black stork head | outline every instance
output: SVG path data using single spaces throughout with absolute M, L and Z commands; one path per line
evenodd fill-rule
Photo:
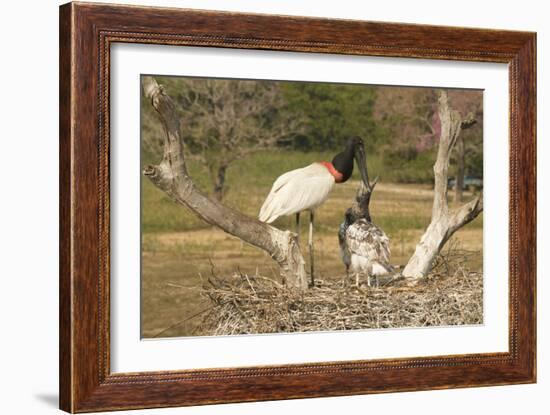
M 339 153 L 333 158 L 332 163 L 334 167 L 342 176 L 341 182 L 347 181 L 351 176 L 353 172 L 353 160 L 355 160 L 357 164 L 363 181 L 368 190 L 370 189 L 370 185 L 367 172 L 364 145 L 362 138 L 358 136 L 355 136 L 348 139 L 345 150 L 343 152 Z

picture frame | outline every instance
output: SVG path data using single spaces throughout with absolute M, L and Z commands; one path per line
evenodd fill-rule
M 330 396 L 527 383 L 536 382 L 536 34 L 526 32 L 280 16 L 100 4 L 71 3 L 60 6 L 60 407 L 68 413 Z M 117 43 L 130 43 L 333 54 L 506 63 L 509 68 L 509 159 L 510 167 L 509 190 L 509 352 L 502 352 L 409 358 L 396 358 L 239 367 L 227 362 L 226 368 L 123 373 L 111 373 L 110 278 L 110 122 L 110 47 Z

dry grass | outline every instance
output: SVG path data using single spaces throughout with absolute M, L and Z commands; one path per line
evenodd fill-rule
M 234 274 L 259 275 L 273 279 L 277 278 L 278 270 L 275 262 L 260 250 L 246 244 L 215 228 L 208 227 L 193 230 L 166 232 L 144 232 L 142 236 L 142 260 L 141 333 L 144 338 L 187 336 L 207 333 L 201 325 L 202 314 L 192 317 L 212 306 L 210 299 L 201 297 L 200 293 L 203 282 L 211 272 L 211 262 L 214 266 L 216 275 L 229 276 Z M 404 265 L 412 253 L 430 219 L 433 191 L 426 185 L 404 185 L 380 182 L 377 187 L 372 204 L 374 222 L 383 228 L 391 239 L 392 265 Z M 344 267 L 340 258 L 337 235 L 338 226 L 342 220 L 342 213 L 354 197 L 357 181 L 336 186 L 328 201 L 317 211 L 315 236 L 316 277 L 327 285 L 341 282 Z M 462 248 L 476 253 L 469 257 L 467 269 L 480 272 L 483 260 L 482 215 L 459 231 L 452 238 L 460 243 Z M 252 215 L 259 209 L 263 192 L 259 192 L 242 210 Z M 294 229 L 294 218 L 281 218 L 276 225 L 283 229 Z M 307 241 L 307 220 L 303 218 L 301 241 Z M 308 262 L 307 247 L 303 245 L 303 252 Z M 243 191 L 240 187 L 234 187 L 233 194 Z M 185 209 L 178 207 L 185 214 Z
M 281 285 L 271 279 L 239 273 L 227 279 L 219 278 L 213 274 L 203 288 L 202 295 L 210 300 L 214 306 L 203 316 L 199 334 L 224 335 L 293 332 L 347 330 L 362 329 L 464 325 L 481 324 L 483 320 L 483 275 L 479 272 L 468 271 L 465 267 L 469 254 L 466 250 L 449 249 L 438 261 L 430 277 L 414 286 L 410 286 L 402 279 L 396 280 L 383 287 L 371 288 L 359 288 L 351 286 L 342 280 L 319 281 L 315 288 L 302 292 Z

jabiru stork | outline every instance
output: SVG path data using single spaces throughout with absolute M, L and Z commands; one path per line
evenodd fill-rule
M 314 286 L 314 267 L 313 234 L 315 210 L 326 201 L 335 184 L 344 183 L 352 176 L 355 158 L 363 181 L 367 187 L 369 182 L 366 167 L 366 160 L 363 139 L 357 136 L 348 139 L 345 150 L 335 155 L 331 162 L 321 161 L 313 163 L 305 167 L 289 171 L 283 174 L 276 179 L 260 211 L 259 216 L 260 222 L 271 223 L 282 216 L 296 215 L 297 234 L 299 235 L 300 213 L 304 211 L 310 211 L 309 236 L 308 244 L 310 257 L 310 267 L 311 285 Z

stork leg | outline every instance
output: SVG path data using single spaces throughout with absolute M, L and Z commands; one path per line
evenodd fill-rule
M 299 212 L 297 213 L 296 214 L 296 233 L 297 237 L 296 241 L 299 246 L 300 232 L 300 212 Z
M 309 237 L 309 239 L 308 244 L 310 256 L 310 268 L 311 286 L 314 287 L 315 278 L 314 277 L 314 257 L 313 236 L 314 216 L 314 212 L 310 211 Z

